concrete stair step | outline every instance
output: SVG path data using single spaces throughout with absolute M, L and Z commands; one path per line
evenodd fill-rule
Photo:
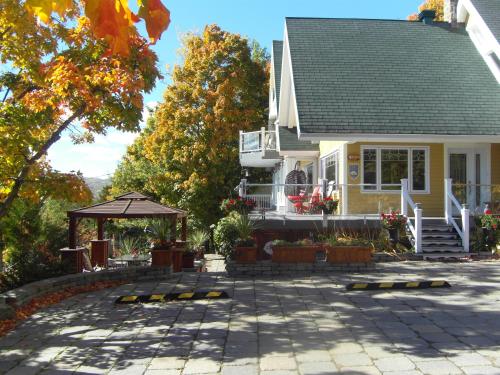
M 469 253 L 465 252 L 461 251 L 463 252 L 440 253 L 426 253 L 422 254 L 424 260 L 429 259 L 451 259 L 455 258 L 457 259 L 469 257 L 472 255 Z
M 463 252 L 463 247 L 459 246 L 422 246 L 422 252 L 425 253 L 437 253 L 454 252 L 452 253 L 459 252 Z

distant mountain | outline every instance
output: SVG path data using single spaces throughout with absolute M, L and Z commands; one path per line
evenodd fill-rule
M 93 195 L 94 199 L 96 199 L 97 198 L 104 187 L 111 184 L 111 178 L 101 179 L 103 178 L 88 177 L 84 177 L 84 179 L 86 183 L 89 187 Z

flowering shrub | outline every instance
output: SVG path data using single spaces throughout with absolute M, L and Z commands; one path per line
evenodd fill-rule
M 397 211 L 391 210 L 390 213 L 381 213 L 381 220 L 383 228 L 392 230 L 393 229 L 402 229 L 406 225 L 407 219 L 406 217 L 402 215 Z
M 330 214 L 334 213 L 337 209 L 338 208 L 339 200 L 338 199 L 334 199 L 331 197 L 325 197 L 324 199 L 320 199 L 311 203 L 311 207 L 312 211 L 316 212 L 320 212 L 321 211 L 326 214 Z
M 227 198 L 223 200 L 220 207 L 222 211 L 226 214 L 234 211 L 243 212 L 247 212 L 252 210 L 256 206 L 256 202 L 251 199 L 239 196 L 236 198 Z
M 500 220 L 499 218 L 492 215 L 491 211 L 487 210 L 485 213 L 481 218 L 481 226 L 484 228 L 495 231 L 500 228 Z

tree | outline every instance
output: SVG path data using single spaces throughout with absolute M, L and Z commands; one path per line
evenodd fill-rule
M 444 0 L 425 0 L 419 7 L 419 12 L 423 11 L 424 10 L 434 10 L 436 13 L 435 21 L 444 21 Z M 408 16 L 408 20 L 415 21 L 419 20 L 418 19 L 418 14 L 415 13 Z
M 232 193 L 240 178 L 240 168 L 238 160 L 238 147 L 239 131 L 255 130 L 266 124 L 268 93 L 267 79 L 269 56 L 257 45 L 252 45 L 246 38 L 222 30 L 215 24 L 206 27 L 201 35 L 190 33 L 184 37 L 182 50 L 183 64 L 174 67 L 172 74 L 172 84 L 166 89 L 163 102 L 157 108 L 151 128 L 132 146 L 113 179 L 114 193 L 132 188 L 120 181 L 131 181 L 132 175 L 139 176 L 136 183 L 137 188 L 159 198 L 165 203 L 175 205 L 187 210 L 190 214 L 194 225 L 203 226 L 213 223 L 220 217 L 219 205 L 223 198 Z
M 81 134 L 72 133 L 76 142 L 91 141 L 94 134 L 105 134 L 107 128 L 111 127 L 126 131 L 138 131 L 143 109 L 143 93 L 151 91 L 156 80 L 161 76 L 156 66 L 157 57 L 151 50 L 147 41 L 139 35 L 130 19 L 136 21 L 137 17 L 129 11 L 125 0 L 51 1 L 47 0 L 0 0 L 0 61 L 10 70 L 0 76 L 0 218 L 4 216 L 18 195 L 38 194 L 36 187 L 23 188 L 27 182 L 47 181 L 47 176 L 56 173 L 43 161 L 47 151 L 67 129 L 79 130 L 74 127 L 79 124 L 84 130 Z M 163 11 L 158 0 L 141 0 L 140 15 L 148 21 L 147 27 L 153 41 L 160 37 L 162 27 L 166 27 Z

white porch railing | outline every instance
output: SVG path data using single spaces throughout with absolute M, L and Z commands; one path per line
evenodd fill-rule
M 422 210 L 419 203 L 415 203 L 411 197 L 408 192 L 408 179 L 401 179 L 401 214 L 407 218 L 407 227 L 411 232 L 413 236 L 415 242 L 414 243 L 416 253 L 422 253 Z M 413 222 L 412 221 L 408 214 L 408 207 L 409 205 L 413 212 L 414 213 Z
M 445 219 L 447 223 L 452 225 L 461 238 L 463 247 L 465 252 L 469 252 L 470 226 L 469 222 L 470 214 L 469 210 L 465 204 L 461 205 L 460 204 L 454 195 L 452 191 L 452 179 L 447 178 L 445 181 Z M 453 206 L 460 212 L 461 222 L 461 229 L 456 220 L 453 216 Z
M 255 210 L 261 211 L 262 210 L 270 210 L 273 208 L 272 195 L 270 194 L 246 194 L 245 197 L 253 200 L 256 204 Z
M 248 132 L 244 132 L 240 131 L 240 153 L 254 152 L 267 151 L 276 151 L 276 131 L 268 131 L 263 127 L 258 131 Z

